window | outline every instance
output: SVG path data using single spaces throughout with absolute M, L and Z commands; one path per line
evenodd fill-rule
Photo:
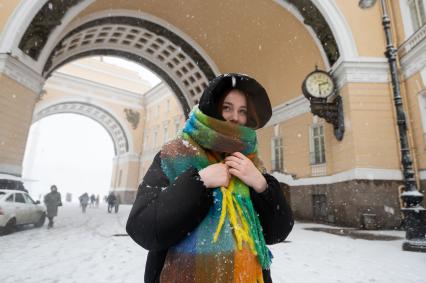
M 122 173 L 122 169 L 120 169 L 119 172 L 118 181 L 117 179 L 118 183 L 117 181 L 117 186 L 115 187 L 119 187 L 121 185 Z
M 25 194 L 24 193 L 25 200 L 27 204 L 35 204 L 35 202 L 29 195 Z
M 414 32 L 415 31 L 421 27 L 426 23 L 425 9 L 423 0 L 408 0 L 408 4 L 410 12 L 413 28 Z
M 283 146 L 282 137 L 273 137 L 272 140 L 272 171 L 274 171 L 283 172 Z
M 20 193 L 16 193 L 15 196 L 15 202 L 21 203 L 25 203 L 25 201 L 24 196 Z
M 420 113 L 423 130 L 424 142 L 426 145 L 426 91 L 424 90 L 420 92 L 418 96 L 419 102 Z
M 163 144 L 165 144 L 168 140 L 168 122 L 166 122 L 165 124 L 164 122 L 163 131 Z
M 310 159 L 311 165 L 326 163 L 325 156 L 324 133 L 324 129 L 323 125 L 318 124 L 314 124 L 310 129 Z
M 174 121 L 175 127 L 175 136 L 177 136 L 180 129 L 180 121 L 179 116 L 177 119 L 176 117 Z
M 9 195 L 6 200 L 6 202 L 13 202 L 14 200 L 14 195 L 12 194 L 13 195 Z
M 158 133 L 156 129 L 154 132 L 153 143 L 153 147 L 156 147 L 157 143 L 157 139 Z

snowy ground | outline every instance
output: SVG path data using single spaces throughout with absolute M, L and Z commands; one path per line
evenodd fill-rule
M 147 253 L 125 235 L 125 225 L 130 206 L 121 206 L 118 214 L 107 214 L 105 205 L 98 208 L 88 208 L 87 213 L 82 215 L 77 204 L 66 204 L 60 210 L 53 229 L 26 227 L 13 234 L 0 237 L 0 283 L 37 282 L 143 282 L 144 266 Z M 308 223 L 297 223 L 287 242 L 270 247 L 274 255 L 272 269 L 272 276 L 275 283 L 284 282 L 288 283 L 295 282 L 383 282 L 426 283 L 426 254 L 401 251 L 402 239 L 387 241 L 353 239 L 322 232 L 307 231 L 303 228 L 328 227 L 324 225 Z M 375 233 L 403 237 L 404 233 L 400 231 L 381 231 Z

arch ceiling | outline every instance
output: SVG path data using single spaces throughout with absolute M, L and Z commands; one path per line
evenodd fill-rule
M 127 16 L 116 16 L 102 17 L 89 21 L 72 30 L 63 37 L 52 52 L 45 66 L 43 73 L 46 77 L 53 71 L 65 63 L 85 56 L 96 55 L 113 55 L 125 58 L 143 64 L 159 75 L 172 89 L 182 104 L 185 113 L 189 113 L 191 107 L 198 103 L 199 98 L 207 84 L 215 75 L 206 60 L 187 42 L 169 30 L 159 25 L 149 21 Z M 189 102 L 188 96 L 184 94 L 189 94 Z

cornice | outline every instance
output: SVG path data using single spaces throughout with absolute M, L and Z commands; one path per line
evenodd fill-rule
M 355 60 L 345 61 L 341 61 L 337 62 L 333 68 L 332 72 L 337 81 L 337 84 L 339 89 L 348 83 L 387 83 L 390 81 L 388 64 L 385 58 L 361 58 L 361 57 Z
M 158 102 L 162 100 L 166 97 L 171 95 L 172 94 L 170 90 L 167 85 L 163 82 L 156 85 L 156 86 L 152 88 L 143 95 L 144 99 L 144 106 L 147 107 L 151 106 L 153 104 Z
M 400 170 L 392 169 L 385 169 L 363 168 L 354 168 L 354 169 L 338 173 L 333 175 L 327 176 L 307 178 L 294 179 L 291 175 L 275 172 L 272 175 L 280 182 L 288 184 L 290 186 L 301 186 L 312 185 L 331 184 L 348 181 L 357 180 L 383 180 L 402 181 L 402 174 Z
M 131 153 L 124 153 L 113 157 L 113 163 L 116 164 L 120 164 L 132 162 L 139 162 L 140 160 L 139 154 Z
M 309 101 L 303 96 L 299 96 L 295 98 L 279 105 L 273 108 L 273 113 L 271 118 L 265 127 L 268 127 L 283 122 L 300 115 L 306 113 L 310 112 L 310 108 Z
M 111 100 L 116 103 L 133 107 L 141 107 L 142 105 L 143 97 L 141 93 L 137 93 L 122 89 L 88 80 L 67 74 L 57 72 L 46 81 L 45 90 L 54 89 L 71 94 L 80 96 L 90 92 L 90 95 L 94 95 L 101 100 Z M 84 93 L 80 89 L 85 89 Z
M 112 76 L 119 79 L 133 83 L 142 85 L 146 87 L 147 89 L 151 88 L 150 83 L 138 75 L 136 71 L 134 71 L 135 75 L 140 77 L 135 78 L 131 78 L 117 72 L 117 69 L 121 67 L 112 63 L 106 63 L 111 67 L 109 68 L 105 68 L 103 69 L 98 66 L 94 66 L 81 62 L 77 61 L 72 63 L 76 67 L 96 73 L 103 74 L 108 76 Z
M 2 53 L 0 56 L 0 74 L 3 74 L 14 80 L 25 87 L 29 89 L 33 92 L 38 94 L 41 90 L 44 82 L 44 78 L 22 63 L 18 60 L 12 57 L 8 54 Z
M 414 74 L 420 71 L 426 67 L 426 35 L 422 39 L 422 40 L 418 42 L 414 45 L 409 48 L 405 44 L 400 47 L 405 47 L 406 51 L 401 56 L 400 62 L 402 71 L 404 78 L 408 78 Z M 424 29 L 425 33 L 426 34 L 426 29 Z
M 22 175 L 22 166 L 13 165 L 4 163 L 0 163 L 0 173 L 4 174 L 8 174 L 17 176 L 21 177 Z
M 420 170 L 418 171 L 419 179 L 422 180 L 426 180 L 426 170 Z

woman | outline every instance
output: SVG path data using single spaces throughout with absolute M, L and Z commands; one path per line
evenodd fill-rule
M 272 256 L 265 245 L 281 242 L 286 238 L 293 226 L 293 216 L 277 180 L 265 173 L 257 154 L 257 143 L 255 130 L 264 126 L 272 115 L 271 106 L 266 91 L 258 82 L 248 76 L 237 74 L 224 74 L 212 80 L 202 96 L 198 107 L 194 107 L 182 131 L 181 136 L 165 145 L 155 157 L 139 188 L 138 193 L 127 223 L 127 232 L 137 243 L 149 251 L 145 272 L 145 282 L 272 282 L 269 270 Z
M 52 185 L 50 189 L 52 191 L 51 192 L 45 195 L 44 198 L 44 202 L 46 206 L 47 210 L 47 217 L 49 221 L 47 227 L 48 229 L 53 228 L 54 223 L 53 218 L 57 216 L 58 210 L 58 206 L 62 206 L 61 197 L 60 193 L 57 190 L 57 189 L 56 185 Z

